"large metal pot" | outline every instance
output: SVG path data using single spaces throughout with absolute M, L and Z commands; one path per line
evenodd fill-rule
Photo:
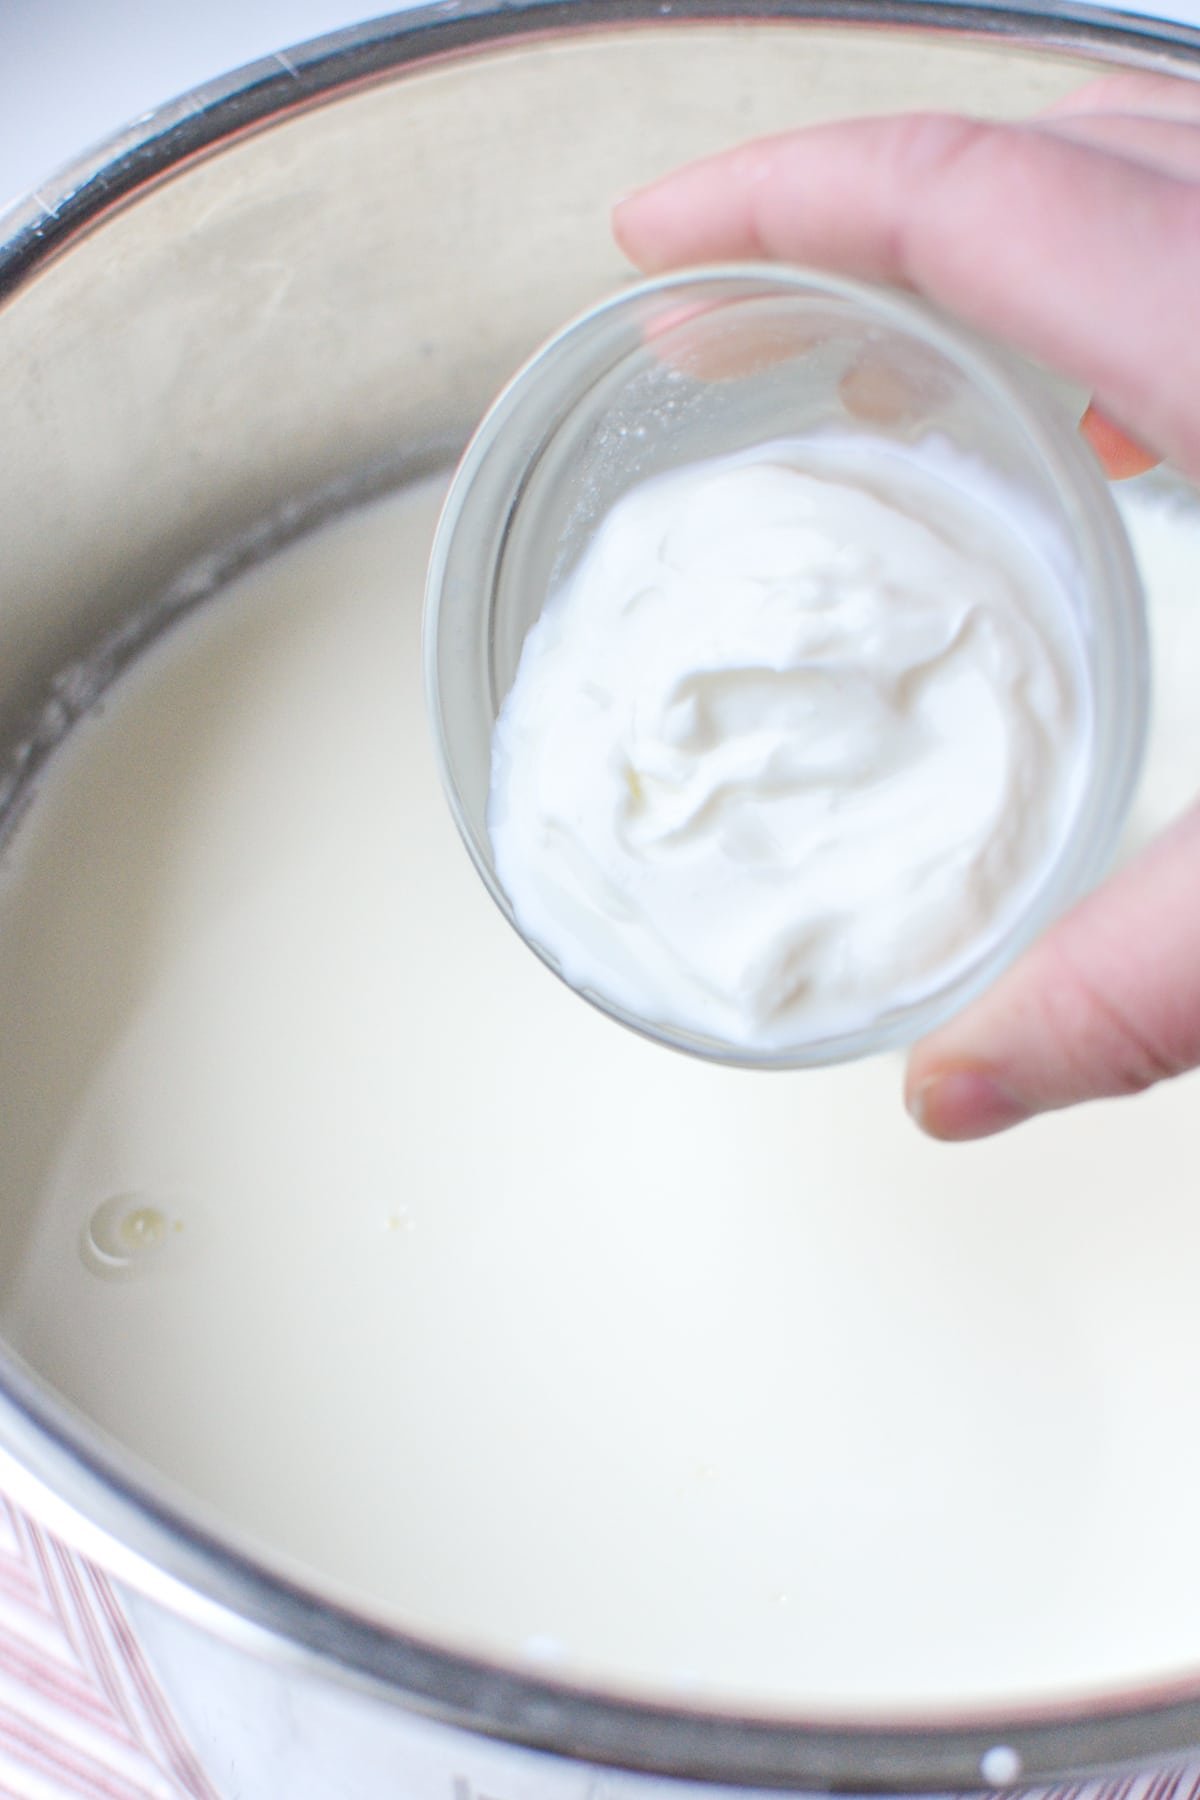
M 85 654 L 192 565 L 298 496 L 443 455 L 463 438 L 502 378 L 564 317 L 625 278 L 607 226 L 613 196 L 686 157 L 766 130 L 848 113 L 951 104 L 1005 117 L 1033 111 L 1107 63 L 1200 75 L 1200 32 L 1072 7 L 1063 15 L 986 5 L 882 4 L 878 1 L 522 0 L 500 6 L 445 1 L 254 65 L 145 119 L 8 218 L 0 255 L 0 379 L 6 431 L 0 490 L 0 805 L 18 805 L 31 765 L 94 691 L 77 673 Z M 565 1688 L 389 1632 L 256 1564 L 121 1459 L 21 1361 L 0 1347 L 0 1435 L 9 1490 L 129 1585 L 129 1609 L 154 1664 L 225 1795 L 427 1800 L 572 1800 L 776 1790 L 944 1790 L 1018 1781 L 1035 1789 L 1101 1770 L 1161 1768 L 1200 1746 L 1200 1671 L 1171 1690 L 1118 1692 L 1070 1711 L 978 1721 L 958 1715 L 853 1728 L 812 1718 L 781 1722 L 678 1711 Z M 28 1224 L 21 1194 L 8 1194 L 0 1224 L 0 1267 L 11 1267 Z

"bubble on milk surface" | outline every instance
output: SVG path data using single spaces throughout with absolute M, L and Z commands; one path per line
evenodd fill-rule
M 82 1229 L 80 1240 L 80 1254 L 85 1266 L 93 1273 L 108 1278 L 121 1278 L 143 1272 L 161 1263 L 172 1242 L 183 1229 L 181 1221 L 173 1219 L 144 1194 L 120 1193 L 107 1198 L 91 1212 Z

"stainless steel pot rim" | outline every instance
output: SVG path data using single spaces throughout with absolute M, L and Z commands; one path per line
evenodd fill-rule
M 121 1465 L 120 1453 L 8 1350 L 0 1347 L 0 1447 L 87 1526 L 88 1547 L 109 1545 L 122 1574 L 177 1611 L 282 1660 L 394 1698 L 396 1704 L 455 1726 L 577 1760 L 742 1787 L 852 1791 L 943 1791 L 1020 1782 L 1023 1788 L 1180 1758 L 1200 1744 L 1200 1670 L 1168 1685 L 1036 1709 L 921 1719 L 841 1721 L 698 1712 L 575 1688 L 422 1642 L 308 1591 L 230 1546 Z M 359 85 L 379 81 L 434 58 L 468 53 L 525 37 L 632 26 L 751 20 L 918 28 L 985 37 L 1200 78 L 1200 30 L 1086 6 L 998 7 L 976 0 L 527 0 L 441 0 L 321 38 L 234 72 L 150 113 L 80 159 L 0 219 L 0 305 L 105 215 L 202 153 Z
M 533 35 L 668 22 L 711 23 L 755 19 L 837 25 L 855 24 L 934 29 L 969 36 L 1003 37 L 1096 58 L 1177 72 L 1198 68 L 1200 29 L 1065 0 L 1061 4 L 993 5 L 990 0 L 434 0 L 305 42 L 230 72 L 154 109 L 97 144 L 0 215 L 0 301 L 50 255 L 111 208 L 201 152 L 360 83 L 379 81 L 415 63 Z

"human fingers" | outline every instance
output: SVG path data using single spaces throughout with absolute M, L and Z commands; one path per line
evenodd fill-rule
M 957 1140 L 990 1135 L 1046 1111 L 1101 1097 L 1133 1094 L 1200 1063 L 1200 806 L 1139 858 L 1063 918 L 979 1000 L 915 1048 L 910 1058 L 906 1089 L 910 1109 L 924 1129 L 937 1138 Z
M 1200 115 L 1196 119 L 1094 111 L 1041 118 L 1025 129 L 1041 131 L 1078 144 L 1087 145 L 1187 181 L 1200 181 Z
M 1200 179 L 1200 84 L 1141 74 L 1123 74 L 1102 78 L 1064 99 L 1038 118 L 1037 127 L 1140 161 L 1144 165 L 1186 179 Z M 1095 403 L 1089 404 L 1080 422 L 1080 429 L 1110 480 L 1124 480 L 1148 471 L 1160 459 L 1112 422 Z
M 1161 459 L 1109 419 L 1093 401 L 1087 406 L 1079 424 L 1079 430 L 1092 449 L 1107 477 L 1113 482 L 1131 479 L 1157 466 Z
M 759 142 L 684 169 L 627 200 L 615 216 L 618 237 L 635 262 L 650 270 L 731 257 L 759 256 L 834 267 L 857 276 L 905 284 L 1090 388 L 1105 416 L 1133 438 L 1200 475 L 1200 333 L 1196 333 L 1194 295 L 1200 291 L 1200 186 L 1051 130 L 984 124 L 946 115 L 908 115 L 819 126 Z
M 1043 118 L 1075 114 L 1106 113 L 1158 115 L 1180 119 L 1200 120 L 1200 80 L 1136 71 L 1121 71 L 1094 79 L 1051 104 L 1038 117 Z

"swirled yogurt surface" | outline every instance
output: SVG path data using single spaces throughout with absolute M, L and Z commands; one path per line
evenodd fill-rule
M 1064 596 L 1029 535 L 1007 526 L 997 505 L 916 458 L 883 451 L 874 462 L 813 441 L 770 445 L 651 478 L 620 499 L 532 628 L 494 733 L 489 823 L 497 873 L 524 934 L 552 956 L 568 981 L 642 1018 L 742 1048 L 770 1050 L 861 1027 L 943 985 L 1013 920 L 1061 838 L 1075 803 L 1085 741 L 1086 697 Z

